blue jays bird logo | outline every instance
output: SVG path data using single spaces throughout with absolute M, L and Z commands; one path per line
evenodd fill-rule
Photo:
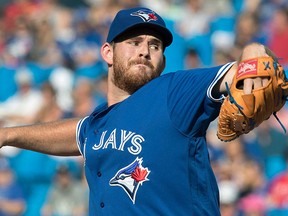
M 133 16 L 137 16 L 141 18 L 143 18 L 141 19 L 145 22 L 148 22 L 152 20 L 155 21 L 158 19 L 154 12 L 150 10 L 139 10 L 130 14 Z
M 112 186 L 118 186 L 122 187 L 129 197 L 133 203 L 134 205 L 135 203 L 136 196 L 139 186 L 143 184 L 143 182 L 150 180 L 147 178 L 150 172 L 147 167 L 145 168 L 142 166 L 143 158 L 139 158 L 137 157 L 132 163 L 125 167 L 119 170 L 114 177 L 110 180 L 109 184 Z

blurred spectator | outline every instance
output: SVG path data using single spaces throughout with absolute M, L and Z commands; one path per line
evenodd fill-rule
M 88 205 L 88 199 L 87 186 L 82 184 L 80 181 L 75 181 L 69 169 L 66 165 L 62 164 L 57 168 L 56 175 L 54 181 L 51 186 L 48 193 L 46 201 L 42 209 L 42 216 L 83 216 L 87 215 Z
M 215 11 L 214 4 L 210 4 L 214 7 L 210 9 L 211 11 L 210 13 L 213 15 L 210 22 L 209 23 L 209 32 L 211 39 L 212 49 L 217 50 L 222 50 L 226 52 L 230 52 L 229 51 L 233 45 L 234 40 L 236 35 L 235 32 L 236 18 L 237 16 L 233 10 L 225 12 L 219 13 Z
M 200 35 L 206 34 L 209 30 L 209 23 L 211 19 L 211 15 L 207 10 L 206 5 L 204 0 L 185 0 L 183 4 L 183 10 L 180 15 L 179 13 L 179 18 L 177 26 L 177 30 L 184 38 L 189 39 L 190 39 L 195 36 Z
M 91 113 L 97 104 L 94 95 L 94 83 L 90 80 L 86 78 L 79 78 L 76 82 L 75 86 L 73 90 L 73 97 L 74 105 L 73 109 L 71 113 L 67 113 L 66 116 L 83 117 L 84 117 Z
M 95 100 L 97 104 L 101 104 L 107 101 L 107 90 L 108 86 L 107 83 L 108 75 L 104 75 L 95 82 L 94 95 Z
M 5 42 L 5 37 L 4 28 L 5 30 L 4 26 L 2 16 L 0 15 L 0 53 L 3 53 L 5 49 L 5 45 L 6 47 L 5 43 L 6 41 Z M 2 62 L 2 58 L 0 58 L 0 62 Z M 0 13 L 1 13 L 1 7 L 0 9 Z
M 42 60 L 41 59 L 46 55 L 44 54 L 51 52 L 50 50 L 52 49 L 56 50 L 57 48 L 53 30 L 52 32 L 53 27 L 51 21 L 43 18 L 32 23 L 31 26 L 33 23 L 33 36 L 34 38 L 33 43 L 34 43 L 32 48 L 29 54 L 29 60 L 33 62 L 37 62 Z M 54 55 L 50 56 L 50 58 L 60 58 L 61 56 L 55 51 Z M 60 52 L 60 49 L 56 51 Z M 55 62 L 58 60 L 54 60 Z
M 249 12 L 242 12 L 244 13 L 240 14 L 237 20 L 236 27 L 236 32 L 237 30 L 235 41 L 235 45 L 240 47 L 242 49 L 244 46 L 253 41 L 258 31 L 259 31 L 258 24 L 257 14 Z
M 76 38 L 76 32 L 74 28 L 73 30 L 73 15 L 72 11 L 66 8 L 60 8 L 60 6 L 54 15 L 52 22 L 53 28 L 53 34 L 59 48 L 63 51 L 64 55 L 65 56 L 69 56 L 70 48 L 71 44 L 72 45 Z
M 255 142 L 258 142 L 261 147 L 261 149 L 263 157 L 265 169 L 265 176 L 269 179 L 270 179 L 280 172 L 284 170 L 285 168 L 284 152 L 287 147 L 288 140 L 287 139 L 287 135 L 275 128 L 272 123 L 272 118 L 270 121 L 270 118 L 266 124 L 262 124 L 257 128 L 256 133 L 256 138 Z
M 24 198 L 22 189 L 20 185 L 16 180 L 13 171 L 10 166 L 8 161 L 4 157 L 0 157 L 0 215 L 3 216 L 15 216 L 22 215 L 25 209 L 26 203 Z
M 268 45 L 271 50 L 273 50 L 276 55 L 279 59 L 279 61 L 284 67 L 288 67 L 288 46 L 286 45 L 288 40 L 288 6 L 285 8 L 280 8 L 274 12 L 271 22 L 270 31 L 268 42 Z
M 87 4 L 86 0 L 72 0 L 74 1 L 68 0 L 58 0 L 58 3 L 64 6 L 71 8 L 83 7 L 87 6 Z
M 268 186 L 268 199 L 269 215 L 287 215 L 288 213 L 288 171 L 287 173 L 288 167 L 288 148 L 287 146 L 284 152 L 284 159 L 287 167 L 272 178 Z
M 11 166 L 15 172 L 16 177 L 21 184 L 27 206 L 25 211 L 23 215 L 28 216 L 41 215 L 40 210 L 45 200 L 45 197 L 54 175 L 56 169 L 57 163 L 55 159 L 50 156 L 43 154 L 34 152 L 27 150 L 22 150 L 16 155 L 10 158 Z
M 81 77 L 83 76 L 88 78 L 94 80 L 98 79 L 102 74 L 106 73 L 106 66 L 100 57 L 100 49 L 102 41 L 102 36 L 100 31 L 98 31 L 98 28 L 93 29 L 91 24 L 88 21 L 88 16 L 84 14 L 86 14 L 86 10 L 78 10 L 74 16 L 74 21 L 75 31 L 76 37 L 70 49 L 70 56 L 73 60 L 75 65 L 75 78 Z
M 30 72 L 25 68 L 20 68 L 16 73 L 16 77 L 15 77 L 18 87 L 18 92 L 12 96 L 6 101 L 0 104 L 0 119 L 4 120 L 6 126 L 16 125 L 27 124 L 32 122 L 35 115 L 39 110 L 42 105 L 42 96 L 39 90 L 33 88 L 33 78 Z
M 237 17 L 235 29 L 236 30 L 234 43 L 234 47 L 232 47 L 232 51 L 231 54 L 234 59 L 237 57 L 245 45 L 252 42 L 257 42 L 265 44 L 266 43 L 266 39 L 264 35 L 261 30 L 259 21 L 257 13 L 248 12 L 244 11 L 243 13 L 239 14 L 238 19 Z
M 102 1 L 101 6 L 92 6 L 89 10 L 87 17 L 92 28 L 100 34 L 102 38 L 101 44 L 106 41 L 106 39 L 108 32 L 108 28 L 114 17 L 118 11 L 118 10 L 122 8 L 118 2 L 119 1 L 109 0 L 106 0 Z
M 267 211 L 267 208 L 266 199 L 265 195 L 250 194 L 244 198 L 240 200 L 239 205 L 239 207 L 241 211 L 240 215 L 247 216 L 265 216 Z
M 220 199 L 220 211 L 222 216 L 236 216 L 237 214 L 237 203 L 239 194 L 238 193 L 238 187 L 233 180 L 223 180 L 218 183 L 219 187 Z
M 31 31 L 29 26 L 29 22 L 27 21 L 23 18 L 19 18 L 15 23 L 15 27 L 13 31 L 8 39 L 6 47 L 6 51 L 12 56 L 19 61 L 20 66 L 21 65 L 27 56 L 31 49 L 33 44 L 33 41 Z
M 213 15 L 219 15 L 221 16 L 226 14 L 227 16 L 228 14 L 230 15 L 235 13 L 233 6 L 233 2 L 234 4 L 235 0 L 220 0 L 216 1 L 212 0 L 205 0 L 206 7 L 208 8 L 209 12 Z
M 14 0 L 8 4 L 7 4 L 4 10 L 4 18 L 5 28 L 8 33 L 9 33 L 14 30 L 16 23 L 21 19 L 25 19 L 28 21 L 30 20 L 30 16 L 31 17 L 39 10 L 38 5 L 36 1 L 28 0 Z
M 218 180 L 220 196 L 221 214 L 230 216 L 240 215 L 247 216 L 254 215 L 264 216 L 266 209 L 265 207 L 266 203 L 266 180 L 262 169 L 260 165 L 257 161 L 251 159 L 243 147 L 245 147 L 239 138 L 224 145 L 225 155 L 217 162 L 219 163 L 216 167 L 216 173 Z
M 239 190 L 239 197 L 241 201 L 244 197 L 244 199 L 248 196 L 252 194 L 258 195 L 261 196 L 265 195 L 266 186 L 267 182 L 265 176 L 264 176 L 262 167 L 254 160 L 250 159 L 247 159 L 243 164 L 238 166 L 239 177 L 241 178 Z
M 9 4 L 10 4 L 12 3 L 8 0 L 1 0 L 0 3 L 0 7 L 2 11 L 3 9 L 4 8 Z
M 79 43 L 77 42 L 72 50 L 73 56 L 74 61 L 75 59 L 75 78 L 81 77 L 85 77 L 90 79 L 91 80 L 96 80 L 100 77 L 105 73 L 106 73 L 106 65 L 104 65 L 102 61 L 99 60 L 99 58 L 98 54 L 100 51 L 100 47 L 95 44 L 87 43 L 79 41 Z
M 280 8 L 286 8 L 288 7 L 288 3 L 287 0 L 262 0 L 260 6 L 259 4 L 259 9 L 258 13 L 261 19 L 261 24 L 263 29 L 267 34 L 270 30 L 270 22 L 272 19 L 274 12 Z
M 56 100 L 56 92 L 52 85 L 48 82 L 47 82 L 42 85 L 41 89 L 43 100 L 43 104 L 40 110 L 35 114 L 35 119 L 34 117 L 33 122 L 46 122 L 55 121 L 60 119 L 63 117 L 64 113 L 58 104 Z
M 122 8 L 126 8 L 137 7 L 141 6 L 140 1 L 141 0 L 118 0 L 118 2 Z
M 237 2 L 242 2 L 242 12 L 245 11 L 245 12 L 254 13 L 258 12 L 259 7 L 262 0 L 252 0 L 254 1 L 249 0 L 245 0 L 243 1 L 239 1 Z M 236 0 L 233 1 L 235 2 L 238 0 L 234 1 Z
M 184 61 L 185 61 L 185 68 L 187 69 L 192 68 L 196 68 L 201 67 L 201 61 L 198 54 L 197 50 L 192 48 L 189 48 L 186 53 Z
M 238 187 L 239 194 L 239 198 L 243 197 L 252 192 L 258 191 L 256 192 L 262 193 L 266 183 L 262 170 L 260 166 L 256 161 L 252 160 L 246 152 L 243 144 L 239 138 L 235 140 L 228 143 L 224 146 L 224 150 L 225 154 L 223 156 L 219 161 L 220 165 L 220 171 L 218 171 L 218 175 L 219 181 L 223 180 L 231 180 L 235 181 L 235 182 Z
M 180 69 L 223 64 L 233 60 L 243 46 L 252 41 L 266 43 L 275 52 L 284 66 L 288 67 L 287 45 L 288 35 L 287 0 L 257 0 L 253 1 L 243 0 L 162 0 L 158 1 L 104 0 L 79 0 L 75 1 L 63 0 L 47 0 L 43 1 L 25 0 L 3 1 L 0 4 L 0 51 L 0 126 L 8 126 L 14 124 L 26 124 L 33 121 L 51 121 L 68 116 L 82 117 L 88 115 L 99 104 L 106 100 L 107 80 L 106 68 L 99 56 L 100 46 L 106 39 L 108 26 L 119 8 L 135 6 L 147 6 L 164 15 L 166 23 L 173 33 L 174 44 L 165 51 L 167 66 L 164 73 Z M 264 215 L 264 208 L 270 208 L 266 216 L 287 215 L 284 209 L 279 209 L 275 203 L 281 200 L 287 208 L 285 201 L 286 165 L 283 152 L 287 147 L 287 137 L 273 118 L 253 131 L 230 143 L 222 143 L 216 136 L 216 128 L 213 124 L 207 132 L 207 136 L 212 166 L 219 184 L 221 212 L 223 216 Z M 15 177 L 21 182 L 27 207 L 24 214 L 28 216 L 39 215 L 57 166 L 61 159 L 27 151 L 9 150 L 5 146 L 0 152 L 10 157 Z M 267 195 L 263 191 L 267 181 L 273 178 L 269 190 L 269 204 L 265 203 Z M 287 111 L 279 112 L 278 116 L 288 128 Z M 78 185 L 80 179 L 74 178 Z
M 63 111 L 67 112 L 71 112 L 74 104 L 72 96 L 73 88 L 74 77 L 74 73 L 73 69 L 74 69 L 73 61 L 65 60 L 63 60 L 63 64 L 61 64 L 57 66 L 52 70 L 48 80 L 50 82 L 56 93 L 56 99 L 57 103 Z

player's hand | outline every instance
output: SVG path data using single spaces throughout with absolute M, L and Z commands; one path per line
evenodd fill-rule
M 243 90 L 245 94 L 251 94 L 253 89 L 257 89 L 265 86 L 268 84 L 268 80 L 267 78 L 263 78 L 263 79 L 259 77 L 255 78 L 248 78 L 244 80 L 244 83 Z
M 242 53 L 241 60 L 241 61 L 254 58 L 261 57 L 270 56 L 266 53 L 266 49 L 263 45 L 254 43 L 249 45 L 245 47 Z M 251 94 L 253 89 L 257 89 L 263 87 L 268 84 L 268 79 L 264 78 L 263 79 L 258 77 L 258 78 L 245 78 L 242 84 L 239 88 L 243 89 L 245 94 Z M 233 79 L 235 74 L 236 74 L 238 69 L 238 65 L 234 64 L 226 74 L 223 78 L 219 84 L 219 92 L 222 93 L 227 94 L 227 90 L 226 83 L 228 86 L 229 89 L 230 87 Z
M 242 55 L 242 60 L 249 59 L 253 58 L 266 56 L 268 57 L 269 55 L 267 54 L 264 46 L 259 44 L 252 44 L 244 48 Z M 262 78 L 259 77 L 255 78 L 248 78 L 244 79 L 243 88 L 244 93 L 247 94 L 251 94 L 253 89 L 257 89 L 266 86 L 268 83 L 268 79 L 266 78 Z

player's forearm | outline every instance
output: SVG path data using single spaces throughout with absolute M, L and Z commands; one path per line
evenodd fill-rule
M 44 153 L 54 155 L 68 155 L 72 156 L 75 155 L 79 155 L 79 151 L 76 142 L 76 126 L 79 119 L 74 119 L 72 120 L 67 120 L 55 122 L 38 124 L 37 125 L 23 126 L 18 127 L 4 128 L 0 129 L 0 146 L 12 146 Z
M 235 63 L 224 76 L 221 81 L 217 84 L 219 84 L 219 91 L 220 95 L 223 94 L 227 95 L 225 94 L 227 93 L 226 82 L 228 85 L 228 87 L 230 87 L 234 76 L 237 69 L 237 64 Z

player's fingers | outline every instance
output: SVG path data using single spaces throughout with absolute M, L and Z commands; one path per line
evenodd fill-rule
M 263 80 L 259 77 L 253 79 L 254 83 L 254 89 L 257 89 L 262 87 L 263 86 L 262 81 Z
M 246 78 L 248 79 L 244 79 L 244 84 L 243 88 L 244 94 L 248 94 L 252 93 L 253 79 L 251 78 Z
M 268 84 L 268 80 L 269 82 L 268 78 L 264 78 L 263 80 L 262 78 L 262 82 L 263 86 L 267 86 Z

